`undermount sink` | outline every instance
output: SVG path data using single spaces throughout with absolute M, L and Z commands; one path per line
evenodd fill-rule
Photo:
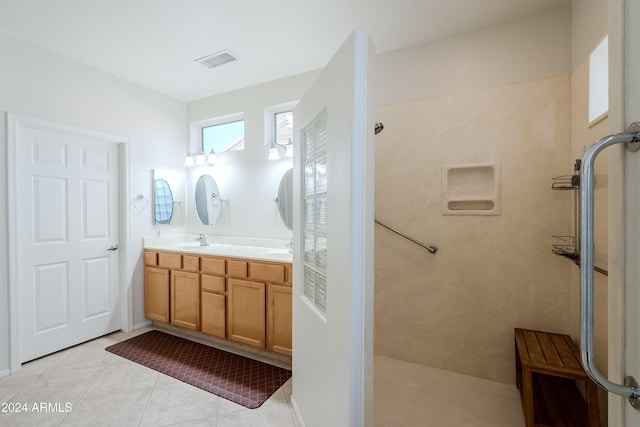
M 283 250 L 281 251 L 277 251 L 267 252 L 268 257 L 276 258 L 282 260 L 288 261 L 290 262 L 292 258 L 292 253 L 291 253 L 287 250 Z
M 205 248 L 209 245 L 202 246 L 199 242 L 183 242 L 185 243 L 176 244 L 175 247 L 184 248 L 198 248 L 203 247 L 201 248 Z
M 228 256 L 241 258 L 256 259 L 287 262 L 292 262 L 292 254 L 285 248 L 262 247 L 262 246 L 237 245 L 224 243 L 211 243 L 207 246 L 201 246 L 199 242 L 195 241 L 188 241 L 186 242 L 180 242 L 152 245 L 148 245 L 145 247 L 155 249 L 173 251 L 178 251 L 210 255 Z

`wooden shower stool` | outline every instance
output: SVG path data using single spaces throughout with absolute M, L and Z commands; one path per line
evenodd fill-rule
M 515 328 L 516 384 L 520 391 L 525 419 L 526 427 L 545 426 L 565 426 L 570 427 L 579 426 L 600 427 L 598 388 L 583 370 L 580 360 L 580 351 L 570 336 Z M 578 390 L 574 380 L 584 381 L 586 390 L 586 403 Z

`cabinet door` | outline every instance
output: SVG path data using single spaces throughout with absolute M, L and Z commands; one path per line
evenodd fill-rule
M 292 288 L 288 286 L 273 285 L 269 284 L 267 290 L 267 350 L 291 356 L 292 352 Z
M 153 267 L 145 267 L 144 272 L 144 304 L 145 316 L 149 319 L 168 323 L 170 319 L 169 314 L 169 270 Z
M 263 283 L 236 279 L 228 279 L 227 331 L 228 339 L 260 348 L 265 348 L 265 284 Z
M 203 291 L 201 295 L 202 319 L 202 332 L 211 335 L 219 337 L 224 339 L 226 336 L 226 303 L 224 295 Z
M 171 324 L 193 330 L 200 330 L 200 275 L 197 273 L 171 270 Z

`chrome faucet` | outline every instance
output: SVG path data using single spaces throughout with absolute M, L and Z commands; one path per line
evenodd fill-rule
M 206 238 L 203 233 L 199 233 L 195 239 L 193 240 L 201 242 L 200 243 L 200 246 L 209 246 L 209 244 L 206 239 Z

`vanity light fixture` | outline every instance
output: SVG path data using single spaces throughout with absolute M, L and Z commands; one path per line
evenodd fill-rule
M 194 158 L 194 154 L 189 152 L 185 157 L 184 166 L 189 167 L 194 166 L 195 164 Z
M 280 158 L 280 154 L 279 156 L 278 150 L 275 144 L 272 143 L 269 153 L 268 160 L 279 160 Z
M 285 157 L 289 158 L 293 157 L 293 143 L 290 138 L 286 146 L 281 145 L 276 143 L 272 143 L 269 152 L 268 160 L 279 160 L 282 158 L 280 154 L 279 149 L 285 150 Z
M 205 154 L 204 152 L 197 153 L 193 153 L 189 152 L 185 158 L 184 166 L 188 167 L 195 166 L 200 166 L 207 165 L 211 166 L 215 165 L 216 161 L 216 154 L 212 148 L 209 153 Z
M 210 166 L 214 166 L 216 162 L 217 157 L 215 152 L 212 148 L 208 154 L 206 156 L 206 163 Z
M 195 156 L 195 165 L 200 166 L 205 165 L 205 156 L 203 152 L 201 152 Z

